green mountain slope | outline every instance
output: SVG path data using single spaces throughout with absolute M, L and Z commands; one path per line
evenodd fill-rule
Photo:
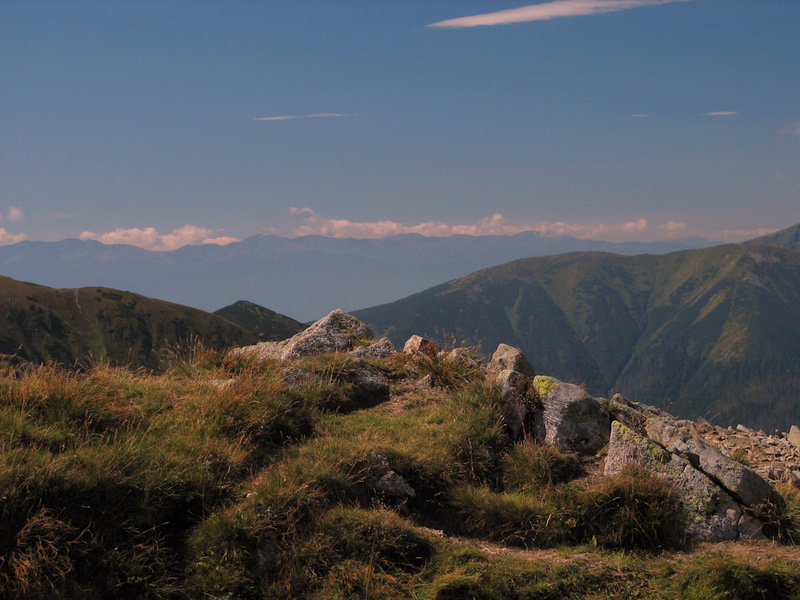
M 617 391 L 648 403 L 669 407 L 672 412 L 685 417 L 705 416 L 724 423 L 786 429 L 800 420 L 800 252 L 756 244 L 730 245 L 663 255 L 622 256 L 602 253 L 577 253 L 520 260 L 478 272 L 390 304 L 354 312 L 380 335 L 385 334 L 401 345 L 410 334 L 452 335 L 489 353 L 501 342 L 520 346 L 539 372 L 585 384 L 593 394 L 602 395 Z
M 280 341 L 288 338 L 305 329 L 307 326 L 295 320 L 248 301 L 238 301 L 213 313 L 259 336 L 260 340 L 275 341 Z
M 11 355 L 33 362 L 54 361 L 69 364 L 82 361 L 88 356 L 118 364 L 157 368 L 162 350 L 198 338 L 211 348 L 256 343 L 257 336 L 222 318 L 197 309 L 148 298 L 132 293 L 103 288 L 53 289 L 0 276 L 0 354 Z
M 755 239 L 746 243 L 753 244 L 763 244 L 782 247 L 796 250 L 800 250 L 800 224 L 795 225 Z

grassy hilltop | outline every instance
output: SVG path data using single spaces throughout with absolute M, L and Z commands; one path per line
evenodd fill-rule
M 195 338 L 201 338 L 209 347 L 221 349 L 234 344 L 256 343 L 259 339 L 256 335 L 218 316 L 193 308 L 150 298 L 129 292 L 100 287 L 59 289 L 23 282 L 0 275 L 0 354 L 35 363 L 53 361 L 69 365 L 85 361 L 89 358 L 132 367 L 160 368 L 166 352 L 177 344 L 184 344 Z
M 445 363 L 427 354 L 368 360 L 392 382 L 389 400 L 365 404 L 353 380 L 356 360 L 346 354 L 330 354 L 282 362 L 235 357 L 197 346 L 174 358 L 161 376 L 96 362 L 80 373 L 49 364 L 8 367 L 0 373 L 0 595 L 4 598 L 284 598 L 447 599 L 736 598 L 799 598 L 800 568 L 795 549 L 764 542 L 687 548 L 676 538 L 672 519 L 675 503 L 670 486 L 636 471 L 599 481 L 592 462 L 527 442 L 513 442 L 505 428 L 506 411 L 498 393 L 475 368 Z M 375 483 L 390 469 L 416 491 L 401 500 Z M 423 388 L 413 383 L 430 373 L 435 387 Z M 785 489 L 788 511 L 797 506 L 797 494 Z

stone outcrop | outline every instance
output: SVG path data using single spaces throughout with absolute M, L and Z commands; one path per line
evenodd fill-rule
M 368 326 L 342 310 L 336 309 L 325 317 L 319 320 L 303 331 L 288 339 L 280 342 L 263 342 L 255 345 L 236 349 L 234 354 L 249 354 L 264 359 L 273 359 L 286 360 L 310 355 L 351 350 L 360 340 L 372 338 L 372 334 Z
M 735 540 L 740 537 L 739 522 L 742 517 L 742 510 L 732 497 L 710 479 L 692 467 L 688 460 L 670 452 L 652 440 L 642 436 L 618 421 L 614 421 L 611 426 L 610 440 L 604 470 L 604 475 L 614 475 L 623 472 L 629 465 L 636 465 L 671 482 L 675 487 L 683 512 L 683 527 L 685 535 L 691 540 L 716 542 Z
M 611 419 L 608 411 L 604 405 L 579 386 L 559 381 L 553 377 L 535 376 L 534 386 L 542 405 L 542 411 L 536 415 L 537 431 L 543 433 L 542 438 L 545 443 L 556 447 L 563 451 L 590 454 L 595 453 L 607 444 L 609 439 Z
M 800 429 L 793 427 L 789 434 L 755 432 L 740 425 L 736 429 L 716 427 L 705 421 L 683 421 L 658 408 L 634 402 L 618 394 L 608 399 L 594 398 L 581 387 L 538 374 L 519 349 L 501 343 L 484 369 L 487 380 L 497 386 L 507 406 L 506 423 L 510 434 L 517 439 L 529 437 L 564 451 L 587 455 L 604 455 L 603 474 L 616 476 L 633 464 L 673 484 L 682 512 L 681 523 L 676 523 L 688 540 L 713 542 L 764 537 L 764 523 L 758 518 L 764 506 L 782 502 L 768 481 L 783 481 L 800 487 Z M 349 352 L 354 359 L 341 376 L 351 383 L 359 399 L 377 403 L 390 397 L 389 383 L 381 371 L 364 359 L 385 357 L 397 353 L 393 343 L 385 338 L 366 346 L 358 345 L 372 336 L 367 326 L 345 312 L 336 311 L 285 342 L 263 343 L 236 351 L 267 359 L 285 360 L 318 353 Z M 383 455 L 371 454 L 363 465 L 367 490 L 401 501 L 415 497 L 415 491 L 388 464 Z M 457 361 L 479 370 L 480 362 L 465 348 L 456 348 L 448 353 L 421 336 L 413 336 L 404 344 L 404 354 L 422 354 L 440 360 Z M 286 384 L 301 385 L 319 383 L 319 376 L 293 365 L 281 371 Z M 432 387 L 435 382 L 430 374 L 417 383 L 419 387 Z

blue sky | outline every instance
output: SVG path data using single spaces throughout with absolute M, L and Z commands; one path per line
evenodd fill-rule
M 524 230 L 616 241 L 701 236 L 733 242 L 800 222 L 800 4 L 797 0 L 563 0 L 534 3 L 481 0 L 84 1 L 3 0 L 0 9 L 0 243 L 82 237 L 166 250 L 188 243 L 222 243 L 256 234 L 370 237 L 409 232 L 429 234 L 511 234 Z

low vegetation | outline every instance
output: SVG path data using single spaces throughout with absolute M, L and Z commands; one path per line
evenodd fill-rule
M 784 559 L 685 548 L 673 529 L 676 500 L 669 486 L 636 470 L 601 480 L 585 460 L 508 436 L 499 391 L 486 384 L 475 370 L 436 363 L 430 356 L 369 359 L 393 383 L 390 401 L 366 406 L 351 382 L 352 359 L 346 355 L 311 357 L 285 363 L 251 360 L 193 346 L 172 353 L 170 365 L 161 376 L 96 362 L 78 371 L 52 365 L 6 366 L 0 373 L 0 596 L 4 598 L 296 598 L 537 599 L 560 598 L 799 598 L 800 563 Z M 774 519 L 786 544 L 797 543 L 798 495 L 784 489 L 786 497 Z M 392 469 L 416 492 L 403 497 L 380 491 L 373 485 L 377 468 Z M 430 374 L 435 386 L 425 389 L 412 384 Z M 300 385 L 292 378 L 292 369 L 311 375 Z

